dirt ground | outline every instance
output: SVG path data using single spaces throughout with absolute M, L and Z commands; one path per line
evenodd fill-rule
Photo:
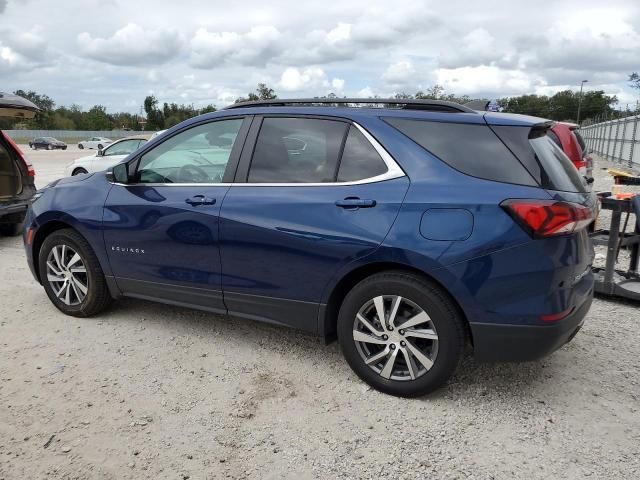
M 543 361 L 524 364 L 483 365 L 466 358 L 451 383 L 432 396 L 408 401 L 377 393 L 359 381 L 344 362 L 336 344 L 325 346 L 322 341 L 287 329 L 135 300 L 123 300 L 99 317 L 87 319 L 68 318 L 55 309 L 29 272 L 19 238 L 0 239 L 0 479 L 187 479 L 462 478 L 487 479 L 579 478 L 640 479 L 640 305 L 597 299 L 581 332 L 572 342 Z M 74 148 L 64 152 L 27 152 L 36 169 L 40 186 L 62 174 L 64 165 L 83 153 Z M 607 181 L 598 167 L 600 185 Z

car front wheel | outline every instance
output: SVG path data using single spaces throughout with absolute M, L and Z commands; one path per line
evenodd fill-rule
M 412 397 L 430 393 L 442 385 L 453 375 L 463 353 L 465 340 L 464 319 L 449 297 L 436 284 L 422 277 L 401 271 L 393 271 L 373 275 L 357 284 L 346 296 L 340 309 L 338 320 L 338 338 L 343 353 L 347 361 L 356 374 L 375 389 L 397 396 Z
M 78 144 L 78 148 L 80 149 L 84 149 L 84 145 L 82 144 Z
M 80 317 L 87 317 L 98 313 L 105 309 L 112 300 L 108 290 L 104 276 L 98 260 L 90 245 L 82 236 L 72 229 L 63 229 L 54 232 L 45 239 L 40 250 L 38 261 L 40 278 L 47 294 L 54 305 L 65 314 Z

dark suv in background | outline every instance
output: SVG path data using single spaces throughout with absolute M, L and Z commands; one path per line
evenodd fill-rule
M 9 136 L 0 131 L 0 235 L 16 235 L 21 232 L 22 225 L 29 203 L 35 193 L 35 185 L 34 180 L 35 172 L 31 164 L 24 156 L 22 152 Z M 36 105 L 21 97 L 14 95 L 0 92 L 0 117 L 33 118 L 38 109 Z

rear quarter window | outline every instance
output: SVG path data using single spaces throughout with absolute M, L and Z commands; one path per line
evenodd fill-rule
M 536 185 L 533 178 L 518 160 L 487 125 L 479 125 L 437 122 L 411 119 L 393 118 L 384 118 L 386 122 L 447 164 L 453 168 L 465 174 L 475 177 L 499 182 L 526 185 Z

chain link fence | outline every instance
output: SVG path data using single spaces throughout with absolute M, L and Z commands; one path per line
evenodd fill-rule
M 607 160 L 618 163 L 624 166 L 637 169 L 640 168 L 640 115 L 635 115 L 606 121 L 580 128 L 580 132 L 585 140 L 587 147 Z

